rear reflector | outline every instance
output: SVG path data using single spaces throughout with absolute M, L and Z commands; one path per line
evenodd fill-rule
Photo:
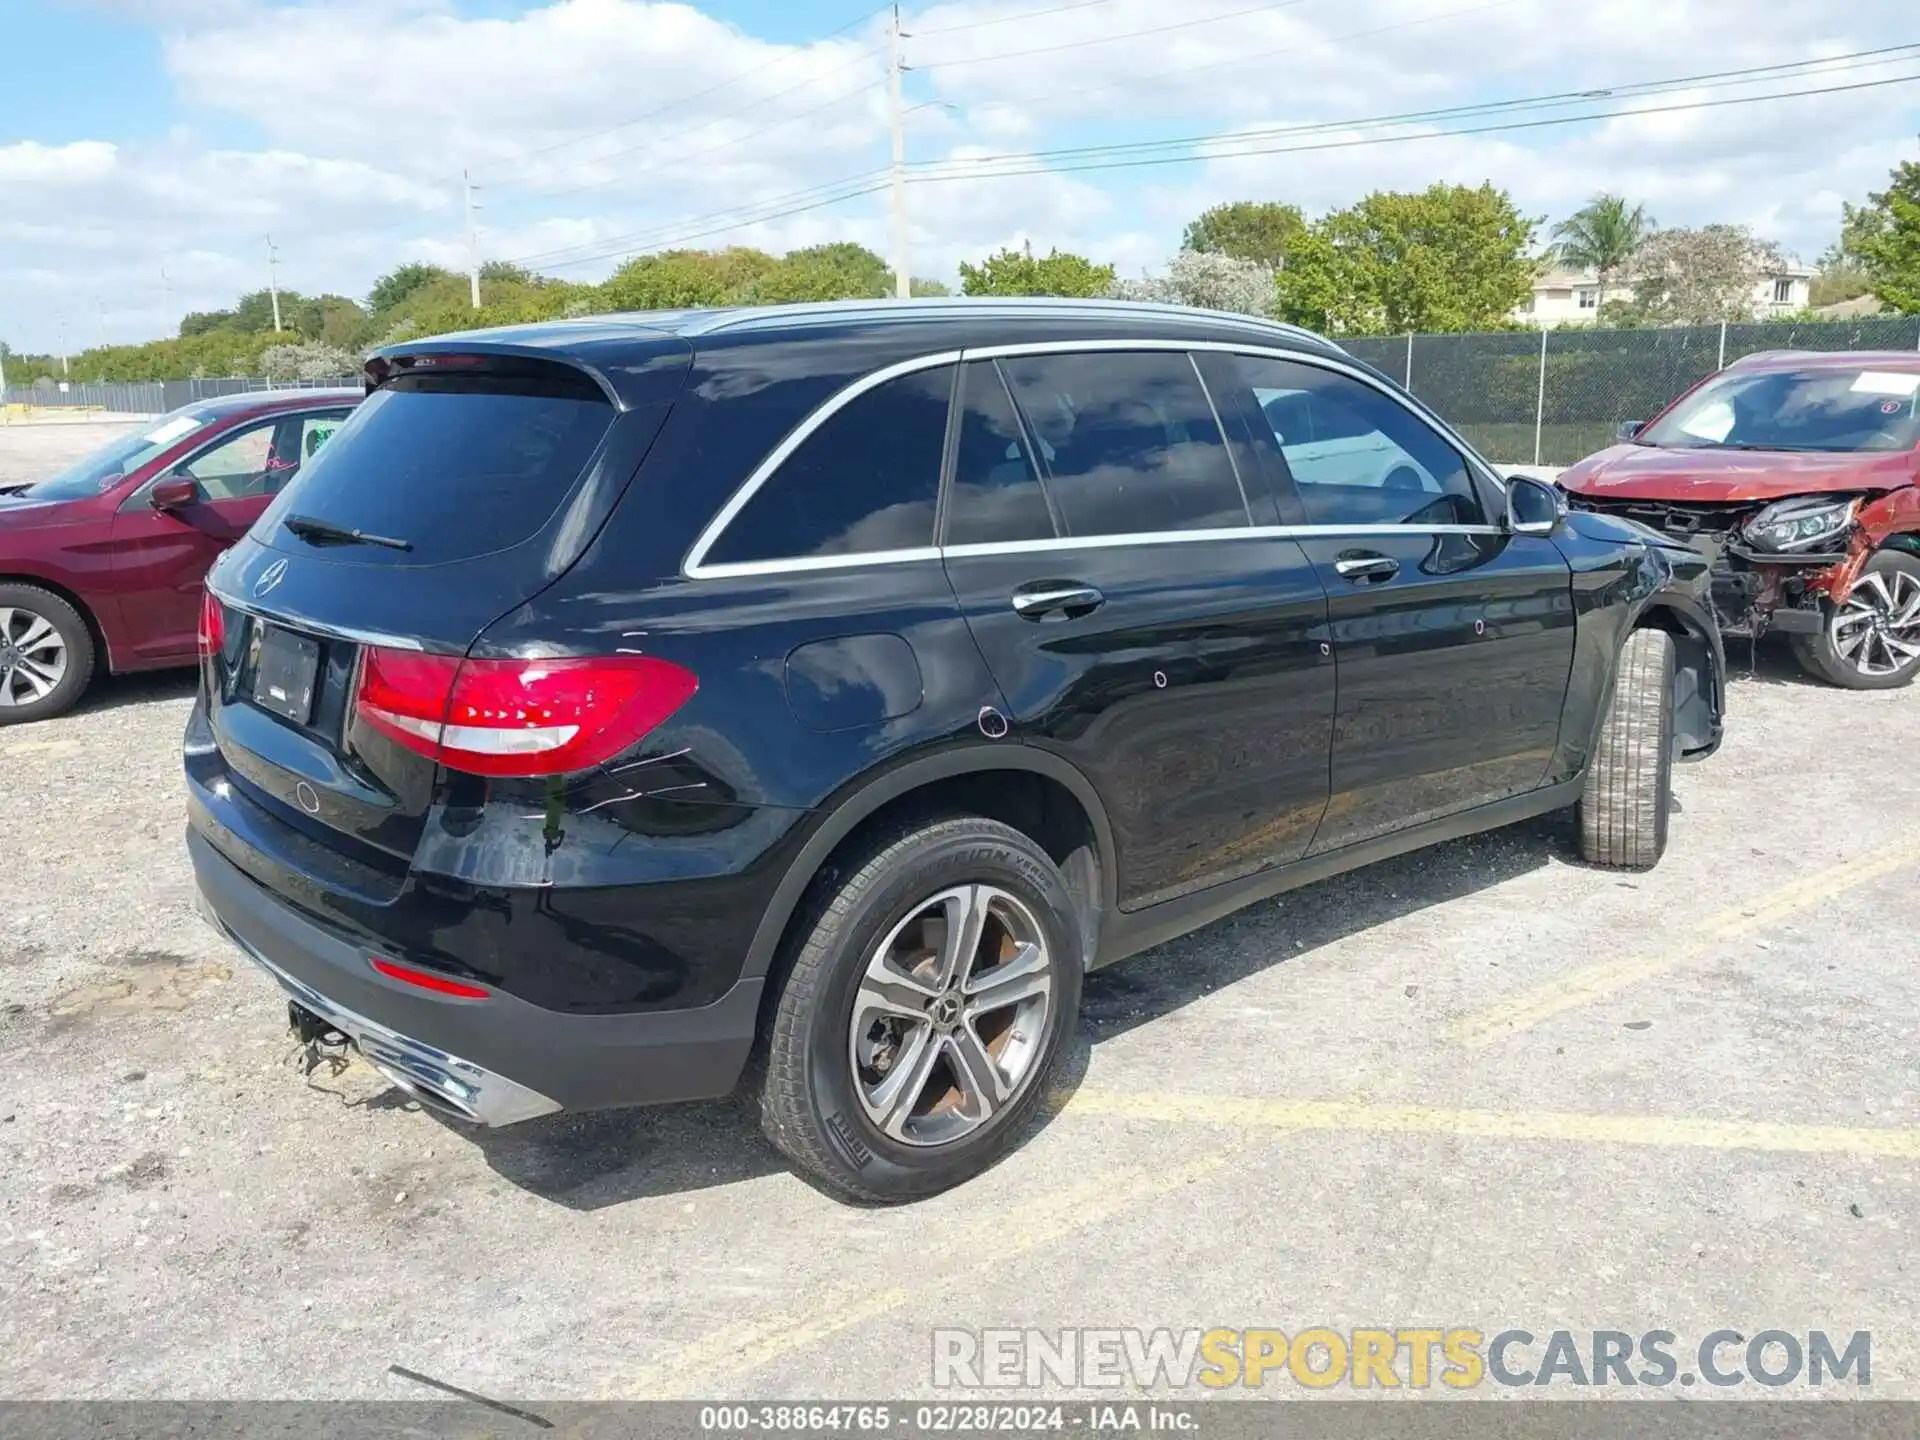
M 482 999 L 491 998 L 488 990 L 372 956 L 369 963 L 376 971 L 392 979 L 436 993 L 459 998 Z
M 695 692 L 699 683 L 693 673 L 669 661 L 641 656 L 515 660 L 473 659 L 370 648 L 364 650 L 357 709 L 368 724 L 403 746 L 462 772 L 501 777 L 563 774 L 590 768 L 620 754 L 678 710 Z
M 198 627 L 198 641 L 199 653 L 204 659 L 221 650 L 224 645 L 224 607 L 210 590 L 203 590 L 202 602 Z

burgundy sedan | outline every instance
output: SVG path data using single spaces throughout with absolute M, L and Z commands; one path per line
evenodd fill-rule
M 99 670 L 117 673 L 195 663 L 203 578 L 216 558 L 241 537 L 273 498 L 348 417 L 362 396 L 352 389 L 253 393 L 198 402 L 138 427 L 50 480 L 0 489 L 0 727 L 50 717 L 72 707 Z

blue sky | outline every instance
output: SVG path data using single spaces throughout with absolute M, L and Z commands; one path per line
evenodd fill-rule
M 481 253 L 588 280 L 657 242 L 752 243 L 774 250 L 839 238 L 891 249 L 885 193 L 800 209 L 887 164 L 882 15 L 849 0 L 312 0 L 0 0 L 0 337 L 25 350 L 169 333 L 184 309 L 218 306 L 265 282 L 264 235 L 273 233 L 289 287 L 363 295 L 376 275 L 407 259 L 465 264 L 459 175 L 481 180 Z M 1920 40 L 1920 24 L 1895 0 L 1787 7 L 1758 0 L 1290 0 L 950 0 L 904 6 L 912 161 L 910 255 L 916 273 L 951 279 L 960 260 L 1023 241 L 1080 250 L 1135 274 L 1164 263 L 1188 217 L 1224 198 L 1288 199 L 1316 213 L 1375 189 L 1490 180 L 1548 222 L 1605 188 L 1642 200 L 1667 225 L 1735 221 L 1811 259 L 1834 237 L 1841 203 L 1881 184 L 1893 162 L 1920 154 L 1919 83 L 1492 134 L 1461 134 L 1465 120 L 1384 126 L 1385 115 L 1792 62 Z M 1228 157 L 1216 146 L 1185 150 L 1179 165 L 1082 171 L 1025 156 L 1033 151 L 1311 125 L 1314 149 Z M 1917 55 L 1833 62 L 1830 71 L 1590 104 L 1625 110 L 1920 75 Z

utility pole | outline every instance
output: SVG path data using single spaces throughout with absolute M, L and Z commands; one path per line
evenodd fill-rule
M 277 250 L 269 233 L 265 238 L 269 273 L 273 328 L 277 334 L 282 327 L 277 285 Z
M 894 263 L 897 297 L 903 299 L 911 297 L 905 167 L 905 123 L 903 101 L 903 64 L 899 10 L 896 4 L 892 9 L 889 31 L 889 106 L 892 134 L 892 167 L 891 190 L 894 237 Z
M 477 207 L 474 198 L 476 187 L 472 184 L 467 170 L 463 170 L 463 181 L 467 238 L 469 257 L 470 298 L 472 308 L 477 309 L 481 308 L 480 285 L 480 261 L 475 214 Z
M 69 375 L 69 368 L 67 350 L 67 319 L 65 310 L 57 312 L 59 340 L 59 356 L 61 363 L 61 368 L 63 379 Z
M 163 318 L 169 329 L 174 329 L 172 291 L 172 285 L 166 268 L 163 264 L 160 268 L 160 278 L 163 295 Z

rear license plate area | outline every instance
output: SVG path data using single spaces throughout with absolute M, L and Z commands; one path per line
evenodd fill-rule
M 258 707 L 304 727 L 312 720 L 319 674 L 320 648 L 317 641 L 265 624 L 260 629 L 253 671 L 253 701 Z

